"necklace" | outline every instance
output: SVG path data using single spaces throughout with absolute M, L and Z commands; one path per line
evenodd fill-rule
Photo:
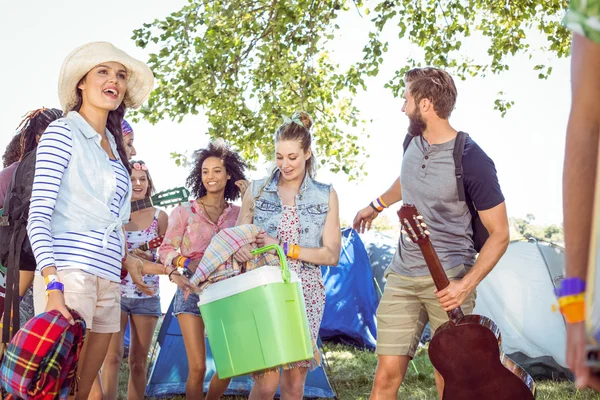
M 221 208 L 217 216 L 216 220 L 209 214 L 204 203 L 202 199 L 199 199 L 199 200 L 206 215 L 213 224 L 217 225 L 218 221 L 224 210 L 226 204 L 222 204 Z

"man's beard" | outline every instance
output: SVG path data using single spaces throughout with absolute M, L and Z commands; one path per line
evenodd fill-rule
M 426 123 L 423 119 L 419 109 L 417 109 L 413 116 L 407 114 L 409 121 L 408 133 L 414 137 L 421 136 L 427 127 Z

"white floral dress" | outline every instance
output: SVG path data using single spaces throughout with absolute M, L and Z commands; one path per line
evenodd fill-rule
M 145 284 L 150 286 L 154 291 L 154 296 L 147 295 L 138 289 L 136 285 L 133 282 L 131 276 L 128 274 L 122 279 L 120 288 L 122 297 L 141 299 L 146 298 L 159 297 L 159 275 L 147 274 L 142 277 Z M 158 218 L 160 213 L 160 209 L 157 209 L 152 222 L 148 228 L 138 231 L 126 231 L 127 248 L 129 252 L 137 248 L 142 244 L 146 243 L 159 236 Z M 152 253 L 156 253 L 156 249 L 152 249 Z
M 283 368 L 288 369 L 301 367 L 313 369 L 320 365 L 320 358 L 318 349 L 316 343 L 318 336 L 323 315 L 326 295 L 320 267 L 308 266 L 304 266 L 300 260 L 293 259 L 288 257 L 287 259 L 290 269 L 296 272 L 301 280 L 309 326 L 313 339 L 313 345 L 315 348 L 315 358 L 311 360 L 302 361 L 286 365 Z M 283 205 L 282 215 L 278 230 L 278 239 L 291 244 L 298 244 L 300 236 L 300 225 L 296 206 L 289 206 Z

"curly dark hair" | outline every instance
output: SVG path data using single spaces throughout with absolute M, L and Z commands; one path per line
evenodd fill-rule
M 50 124 L 63 116 L 63 112 L 59 109 L 43 107 L 39 109 L 30 111 L 25 117 L 19 126 L 21 139 L 20 138 L 21 153 L 20 158 L 24 158 L 24 155 L 36 149 L 38 144 L 38 139 L 45 131 Z
M 208 147 L 194 152 L 194 165 L 186 181 L 188 187 L 196 198 L 200 198 L 206 195 L 207 191 L 202 182 L 202 166 L 205 160 L 210 157 L 215 157 L 222 160 L 227 174 L 232 178 L 227 181 L 225 189 L 224 196 L 226 200 L 233 201 L 240 197 L 240 190 L 235 184 L 236 180 L 246 180 L 244 172 L 247 166 L 240 156 L 235 152 L 222 140 L 216 140 L 209 143 Z
M 3 167 L 5 168 L 9 166 L 15 162 L 19 161 L 21 154 L 21 147 L 20 143 L 21 135 L 17 133 L 11 140 L 7 146 L 5 151 L 2 157 L 3 163 Z

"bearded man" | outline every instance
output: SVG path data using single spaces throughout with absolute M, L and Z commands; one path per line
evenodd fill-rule
M 410 360 L 414 357 L 424 327 L 429 320 L 433 332 L 448 319 L 447 312 L 461 305 L 464 314 L 470 314 L 474 308 L 477 285 L 493 268 L 506 250 L 509 242 L 509 229 L 505 203 L 493 162 L 467 134 L 462 157 L 462 175 L 456 171 L 453 153 L 458 133 L 448 122 L 456 102 L 457 90 L 452 78 L 446 71 L 436 68 L 417 68 L 409 71 L 405 77 L 406 88 L 402 110 L 410 120 L 408 131 L 411 138 L 403 158 L 400 175 L 386 192 L 358 212 L 354 220 L 354 228 L 360 232 L 370 229 L 371 223 L 383 209 L 402 200 L 407 204 L 414 204 L 423 216 L 431 235 L 431 240 L 451 284 L 441 291 L 437 291 L 418 245 L 401 235 L 396 254 L 386 272 L 387 283 L 377 313 L 377 348 L 378 362 L 371 399 L 380 400 L 396 399 Z M 467 202 L 472 203 L 489 235 L 477 257 L 473 239 L 472 218 Z M 466 201 L 459 200 L 457 176 L 461 175 Z M 441 375 L 435 370 L 436 385 L 441 398 L 444 385 Z

